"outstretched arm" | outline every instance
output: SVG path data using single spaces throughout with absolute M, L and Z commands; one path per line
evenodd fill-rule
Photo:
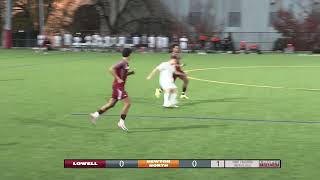
M 127 74 L 127 76 L 134 75 L 135 73 L 135 71 L 129 71 Z
M 150 80 L 158 70 L 156 67 L 149 75 L 147 78 L 147 80 Z

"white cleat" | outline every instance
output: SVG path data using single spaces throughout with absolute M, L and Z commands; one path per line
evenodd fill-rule
M 96 125 L 96 122 L 99 116 L 99 113 L 95 112 L 96 113 L 90 113 L 90 119 L 92 124 L 95 125 Z
M 189 97 L 184 94 L 179 97 L 182 99 L 189 99 Z
M 128 131 L 128 129 L 125 125 L 124 121 L 122 120 L 121 119 L 118 123 L 118 127 L 123 130 L 126 131 Z
M 167 106 L 163 105 L 164 108 L 179 108 L 179 106 L 175 105 L 165 105 Z
M 155 90 L 155 94 L 156 98 L 160 98 L 162 91 L 160 88 L 158 88 Z

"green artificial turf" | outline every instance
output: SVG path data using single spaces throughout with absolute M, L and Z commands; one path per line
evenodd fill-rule
M 49 179 L 70 180 L 107 179 L 114 180 L 131 179 L 135 180 L 150 179 L 158 180 L 171 179 L 236 179 L 259 180 L 270 179 L 285 180 L 302 179 L 315 180 L 319 178 L 320 142 L 320 120 L 319 116 L 320 92 L 320 58 L 294 55 L 209 55 L 183 54 L 183 60 L 187 65 L 184 70 L 210 68 L 215 69 L 189 72 L 189 76 L 214 82 L 191 80 L 188 94 L 191 100 L 180 100 L 180 109 L 162 109 L 162 99 L 154 98 L 154 90 L 158 85 L 158 76 L 150 81 L 145 80 L 148 74 L 159 62 L 168 60 L 169 54 L 133 54 L 130 66 L 137 74 L 128 78 L 127 90 L 132 100 L 132 107 L 127 118 L 127 126 L 131 132 L 125 133 L 117 128 L 118 115 L 122 107 L 121 103 L 104 115 L 98 122 L 96 127 L 91 125 L 86 114 L 97 110 L 111 95 L 112 76 L 106 70 L 120 59 L 120 54 L 113 53 L 73 52 L 51 52 L 47 55 L 27 50 L 0 50 L 0 124 L 0 180 L 22 180 Z M 282 159 L 282 169 L 63 169 L 63 159 L 83 159 L 91 159 L 264 159 Z M 182 84 L 178 81 L 179 91 Z

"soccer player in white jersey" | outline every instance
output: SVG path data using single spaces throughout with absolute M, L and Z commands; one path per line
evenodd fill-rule
M 101 48 L 103 47 L 103 39 L 99 34 L 97 37 L 97 46 Z
M 136 35 L 133 37 L 133 44 L 135 47 L 139 47 L 140 43 L 140 37 Z
M 120 47 L 124 47 L 124 46 L 126 43 L 126 37 L 124 35 L 120 35 L 118 41 L 118 43 Z
M 169 47 L 169 38 L 167 37 L 162 37 L 162 42 L 163 48 L 168 49 Z
M 60 34 L 57 33 L 53 38 L 54 39 L 53 43 L 54 41 L 53 45 L 54 47 L 59 48 L 61 47 L 62 43 L 62 36 L 61 38 Z
M 39 34 L 37 37 L 37 43 L 39 47 L 42 47 L 45 39 L 47 37 L 44 35 Z
M 143 34 L 141 38 L 141 42 L 142 46 L 143 47 L 147 48 L 148 46 L 148 36 L 145 34 Z
M 152 36 L 148 37 L 148 47 L 152 49 L 154 49 L 156 44 L 156 40 L 154 36 L 155 35 L 150 35 Z
M 89 35 L 86 35 L 84 39 L 87 46 L 91 46 L 92 40 L 92 36 L 88 34 Z
M 112 46 L 111 41 L 111 37 L 108 35 L 104 37 L 104 46 L 109 48 L 110 47 Z
M 72 45 L 76 48 L 80 48 L 82 39 L 81 37 L 75 36 L 73 39 L 74 43 Z
M 169 108 L 172 107 L 178 107 L 177 104 L 177 86 L 175 85 L 173 75 L 175 74 L 184 75 L 176 71 L 177 59 L 174 57 L 172 57 L 169 61 L 165 62 L 164 62 L 159 65 L 151 72 L 147 78 L 149 80 L 153 77 L 156 72 L 158 71 L 160 72 L 160 76 L 159 80 L 161 88 L 164 90 L 164 100 L 163 107 Z
M 64 44 L 66 47 L 70 47 L 72 44 L 72 35 L 70 33 L 66 33 L 65 35 L 64 33 Z
M 97 47 L 98 46 L 98 42 L 100 35 L 97 33 L 95 33 L 92 37 L 92 46 Z
M 180 46 L 181 50 L 187 50 L 188 46 L 188 38 L 185 37 L 187 36 L 183 36 L 183 37 L 179 39 L 180 43 Z
M 156 38 L 156 47 L 159 51 L 160 50 L 163 48 L 162 45 L 162 36 L 160 35 L 159 34 Z
M 73 43 L 74 41 L 73 45 L 77 45 L 80 41 L 79 37 L 75 36 L 74 38 L 73 36 Z
M 114 47 L 117 45 L 117 37 L 113 35 L 111 38 L 111 46 Z

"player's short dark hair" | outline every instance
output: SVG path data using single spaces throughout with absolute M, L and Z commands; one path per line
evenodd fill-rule
M 171 49 L 175 48 L 177 45 L 179 48 L 179 45 L 177 44 L 172 44 Z
M 129 57 L 131 55 L 132 51 L 130 48 L 124 48 L 122 52 L 122 56 L 125 57 Z

